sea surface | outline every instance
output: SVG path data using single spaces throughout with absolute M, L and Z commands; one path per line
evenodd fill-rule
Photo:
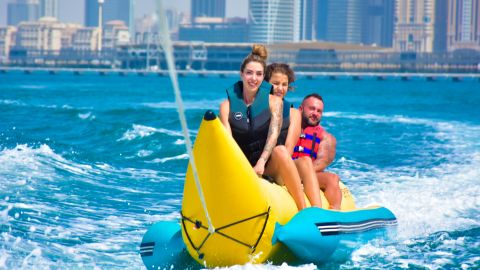
M 13 71 L 0 76 L 0 269 L 145 269 L 138 251 L 141 238 L 149 226 L 158 220 L 178 220 L 185 174 L 188 159 L 170 79 L 150 74 L 145 76 L 85 73 L 78 75 L 66 72 L 55 74 L 39 71 L 29 74 Z M 320 77 L 308 78 L 299 76 L 295 91 L 287 96 L 296 106 L 307 93 L 318 92 L 325 98 L 325 112 L 322 122 L 326 129 L 335 135 L 338 143 L 337 156 L 329 170 L 338 174 L 351 190 L 359 206 L 381 204 L 392 210 L 398 218 L 399 224 L 396 233 L 389 239 L 367 243 L 353 253 L 349 260 L 322 265 L 276 266 L 270 264 L 234 266 L 230 269 L 396 269 L 480 269 L 480 81 L 468 77 L 458 82 L 443 77 L 433 81 L 417 78 L 405 81 L 393 76 L 380 80 L 364 77 L 359 80 L 343 77 L 332 80 Z M 225 89 L 237 80 L 238 76 L 209 75 L 205 77 L 188 75 L 179 78 L 191 139 L 195 139 L 203 113 L 210 109 L 218 113 L 218 106 L 225 97 Z

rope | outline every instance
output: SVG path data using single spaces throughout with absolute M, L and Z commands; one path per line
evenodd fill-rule
M 204 195 L 199 179 L 195 161 L 192 151 L 192 144 L 188 132 L 183 101 L 181 97 L 177 76 L 176 69 L 174 62 L 173 50 L 170 38 L 170 34 L 168 29 L 167 22 L 162 2 L 162 0 L 157 0 L 157 15 L 160 32 L 162 46 L 166 57 L 169 74 L 175 94 L 175 99 L 185 141 L 186 150 L 190 158 L 190 162 L 199 196 L 209 225 L 208 230 L 210 234 L 216 232 L 209 215 Z
M 265 230 L 270 214 L 270 207 L 268 207 L 267 211 L 253 216 L 236 221 L 221 227 L 217 228 L 215 232 L 216 233 L 230 240 L 246 247 L 250 249 L 252 254 L 255 251 Z M 261 216 L 265 216 L 265 220 L 260 233 L 257 239 L 253 245 L 248 244 L 240 240 L 221 232 L 221 230 L 243 223 L 256 218 L 263 217 Z M 193 248 L 194 248 L 198 255 L 203 257 L 203 255 L 200 251 L 203 246 L 212 234 L 210 233 L 202 240 L 201 244 L 197 247 L 193 242 L 190 236 L 186 226 L 185 221 L 187 221 L 195 225 L 195 229 L 208 229 L 198 221 L 195 221 L 185 216 L 180 212 L 182 219 L 182 225 L 187 238 Z

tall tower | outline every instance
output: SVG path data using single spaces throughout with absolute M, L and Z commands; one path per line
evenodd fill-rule
M 102 22 L 104 24 L 109 21 L 115 20 L 119 20 L 123 21 L 126 25 L 130 26 L 132 22 L 130 16 L 131 18 L 130 10 L 133 5 L 131 2 L 134 0 L 104 0 L 102 12 L 103 18 Z M 91 27 L 98 26 L 98 0 L 85 0 L 85 25 Z
M 361 43 L 362 33 L 362 18 L 365 6 L 362 0 L 330 0 L 328 3 L 328 12 L 326 40 L 330 41 L 346 43 L 352 43 L 357 44 Z
M 327 28 L 328 14 L 328 4 L 329 0 L 316 0 L 317 2 L 316 17 L 315 26 L 316 24 L 315 30 L 316 34 L 315 36 L 316 40 L 326 40 L 328 26 Z
M 51 17 L 58 18 L 58 0 L 40 0 L 40 17 Z
M 316 40 L 317 27 L 318 5 L 318 0 L 300 0 L 300 40 Z
M 447 22 L 448 14 L 448 7 L 450 0 L 436 0 L 435 7 L 435 11 L 434 34 L 434 45 L 433 52 L 447 52 L 447 30 L 448 20 Z
M 104 0 L 98 0 L 98 29 L 99 29 L 98 33 L 99 36 L 97 40 L 98 41 L 97 50 L 100 52 L 102 50 L 103 36 L 103 20 L 102 22 L 103 16 L 103 8 Z
M 7 4 L 7 25 L 11 25 L 15 26 L 23 21 L 37 21 L 39 18 L 39 4 L 38 0 L 16 0 Z
M 448 51 L 452 51 L 460 49 L 467 49 L 480 50 L 480 1 L 476 0 L 448 0 L 447 48 Z
M 191 17 L 192 23 L 194 23 L 196 17 L 219 17 L 224 18 L 226 9 L 225 0 L 191 0 Z
M 393 46 L 396 51 L 427 52 L 432 52 L 433 50 L 435 11 L 435 0 L 397 0 L 395 4 L 395 15 L 394 38 Z
M 297 0 L 275 0 L 271 1 L 257 0 L 249 0 L 249 12 L 250 34 L 250 41 L 260 43 L 269 44 L 287 42 L 295 42 L 299 40 L 300 36 L 300 2 Z
M 362 37 L 361 39 L 363 44 L 375 44 L 384 47 L 392 47 L 393 34 L 394 24 L 393 26 L 394 10 L 394 0 L 367 0 L 364 12 L 365 12 L 364 17 L 362 20 L 363 23 L 362 28 Z

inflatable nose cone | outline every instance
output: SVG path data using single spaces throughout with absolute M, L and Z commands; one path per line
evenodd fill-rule
M 197 264 L 189 255 L 186 250 L 185 244 L 183 242 L 181 234 L 180 224 L 174 222 L 160 221 L 155 224 L 145 233 L 140 246 L 140 255 L 147 269 L 169 269 L 174 267 L 185 268 L 189 268 Z
M 352 251 L 373 238 L 385 235 L 385 229 L 397 225 L 396 219 L 392 212 L 383 207 L 371 208 L 367 208 L 359 210 L 344 212 L 321 209 L 322 208 L 311 207 L 301 211 L 292 218 L 288 223 L 283 226 L 277 225 L 275 229 L 274 236 L 272 241 L 278 241 L 284 244 L 299 258 L 305 262 L 321 263 L 330 260 L 343 260 L 349 257 Z

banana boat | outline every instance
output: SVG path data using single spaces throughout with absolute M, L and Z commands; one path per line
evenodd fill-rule
M 302 260 L 316 261 L 315 258 L 306 258 L 292 253 L 281 239 L 289 239 L 286 243 L 292 242 L 289 227 L 282 228 L 298 213 L 294 200 L 285 188 L 258 177 L 239 147 L 212 111 L 207 111 L 200 126 L 198 134 L 194 144 L 193 151 L 198 182 L 195 181 L 194 171 L 191 162 L 188 167 L 184 187 L 180 224 L 168 224 L 168 222 L 161 222 L 151 227 L 144 236 L 139 250 L 147 269 L 155 269 L 173 264 L 180 258 L 186 263 L 185 256 L 187 251 L 190 257 L 187 261 L 192 259 L 205 267 L 240 265 L 247 263 L 262 263 L 267 262 L 278 263 Z M 353 215 L 357 223 L 367 222 L 372 219 L 372 215 L 368 215 L 364 221 L 358 211 L 369 211 L 373 209 L 358 209 L 350 192 L 346 186 L 341 183 L 342 197 L 341 211 L 323 210 L 328 213 L 335 212 L 333 219 Z M 328 209 L 328 202 L 322 193 L 322 206 Z M 397 221 L 387 209 L 388 215 L 385 219 Z M 384 227 L 393 223 L 391 222 L 378 227 Z M 292 231 L 296 231 L 298 226 L 294 226 Z M 287 231 L 286 237 L 281 235 Z M 323 219 L 319 215 L 316 219 Z M 297 247 L 298 242 L 293 241 Z

